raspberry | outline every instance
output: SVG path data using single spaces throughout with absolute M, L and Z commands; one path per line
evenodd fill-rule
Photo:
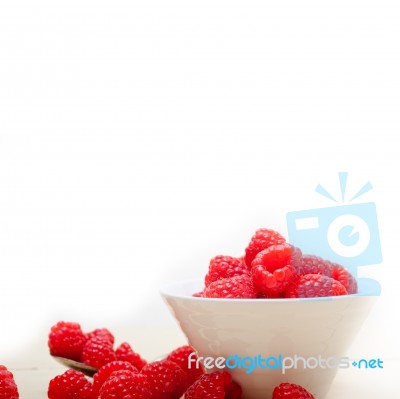
M 233 257 L 220 255 L 215 257 L 210 260 L 209 269 L 208 273 L 205 278 L 205 285 L 206 287 L 213 282 L 221 279 L 233 277 L 237 275 L 249 274 L 247 266 L 242 263 L 239 259 Z
M 201 364 L 199 364 L 199 368 L 196 367 L 197 363 L 197 355 L 193 347 L 187 345 L 178 348 L 173 351 L 167 356 L 167 360 L 175 362 L 179 366 L 186 372 L 189 386 L 195 382 L 204 372 Z M 189 369 L 189 356 L 191 360 Z
M 256 293 L 251 277 L 247 275 L 241 275 L 233 277 L 224 279 L 213 282 L 209 286 L 205 288 L 204 293 L 204 297 L 209 298 L 256 298 Z
M 93 388 L 94 392 L 98 394 L 102 386 L 112 373 L 117 372 L 115 371 L 125 370 L 129 371 L 133 373 L 138 373 L 138 371 L 131 363 L 123 361 L 113 361 L 106 364 L 100 368 L 93 378 Z
M 245 256 L 243 256 L 245 255 L 241 256 L 237 258 L 242 264 L 247 266 L 245 260 Z
M 111 343 L 107 340 L 102 339 L 97 337 L 98 338 L 93 338 L 87 341 L 83 349 L 82 356 L 82 360 L 86 365 L 97 368 L 101 368 L 103 366 L 108 363 L 116 360 L 116 356 Z
M 200 291 L 195 293 L 191 296 L 196 297 L 200 297 L 198 298 L 203 297 L 204 297 L 204 291 Z
M 126 370 L 124 371 L 119 371 L 112 373 L 110 377 L 103 385 L 100 390 L 100 399 L 114 399 L 118 398 L 129 399 L 152 399 L 152 395 L 149 384 L 146 377 L 142 374 L 134 373 Z
M 253 260 L 258 253 L 268 248 L 272 245 L 282 244 L 286 242 L 285 238 L 277 232 L 269 229 L 261 228 L 256 231 L 246 249 L 245 250 L 245 255 L 244 257 L 246 265 L 250 268 Z
M 293 247 L 286 243 L 273 245 L 257 254 L 252 263 L 252 273 L 254 285 L 259 292 L 268 296 L 276 297 L 277 296 L 284 291 L 293 274 L 292 265 L 297 262 L 301 255 L 301 251 L 298 249 Z
M 51 355 L 62 357 L 77 361 L 81 361 L 81 355 L 86 342 L 86 338 L 78 323 L 60 321 L 52 327 L 49 335 L 48 344 Z
M 321 274 L 333 278 L 343 284 L 347 290 L 348 294 L 352 294 L 357 293 L 357 283 L 355 279 L 344 267 L 340 265 L 321 258 L 317 256 L 311 255 L 303 255 L 301 261 L 293 270 L 298 274 Z
M 225 398 L 228 399 L 240 399 L 242 395 L 242 390 L 240 385 L 236 382 L 232 380 L 231 384 L 230 384 L 226 387 Z
M 347 295 L 347 289 L 338 281 L 326 276 L 318 274 L 307 274 L 299 276 L 297 274 L 290 282 L 286 288 L 285 295 L 288 298 L 300 298 L 321 297 L 334 296 Z
M 48 399 L 80 399 L 82 394 L 84 397 L 90 389 L 91 385 L 82 372 L 75 371 L 70 369 L 61 375 L 57 376 L 50 381 L 48 389 Z
M 336 280 L 342 284 L 346 289 L 348 294 L 354 294 L 358 292 L 358 289 L 357 282 L 353 276 L 343 267 L 335 264 L 335 265 L 332 270 L 332 278 Z
M 134 352 L 130 345 L 128 343 L 124 342 L 117 348 L 115 352 L 116 354 L 117 360 L 128 362 L 132 364 L 136 369 L 140 371 L 147 363 L 146 360 L 142 359 L 140 355 L 138 353 Z
M 17 386 L 14 380 L 13 374 L 9 371 L 7 369 L 5 366 L 0 365 L 0 399 L 17 399 L 19 398 L 19 394 Z
M 232 378 L 230 374 L 226 372 L 214 372 L 209 374 L 205 374 L 198 379 L 185 393 L 185 399 L 241 399 L 241 388 L 236 382 L 232 381 Z
M 298 275 L 313 274 L 320 274 L 325 275 L 331 278 L 331 262 L 323 260 L 323 259 L 313 255 L 303 255 L 300 261 L 293 265 L 293 272 Z
M 314 396 L 306 390 L 306 389 L 299 385 L 287 383 L 282 383 L 278 386 L 274 388 L 273 395 L 273 399 L 314 399 Z
M 99 338 L 104 340 L 108 340 L 113 345 L 115 341 L 115 339 L 113 335 L 108 329 L 104 328 L 100 329 L 96 329 L 90 332 L 85 334 L 88 341 L 89 340 L 93 338 Z
M 285 298 L 285 294 L 284 292 L 278 293 L 271 293 L 267 294 L 259 292 L 257 296 L 257 299 L 280 299 Z
M 82 388 L 79 392 L 79 399 L 98 399 L 98 393 L 95 392 L 92 385 L 89 382 L 87 385 Z
M 187 374 L 175 363 L 168 360 L 164 360 L 160 361 L 156 361 L 148 364 L 142 369 L 141 373 L 147 377 L 152 391 L 152 399 L 179 399 L 185 391 L 187 387 Z

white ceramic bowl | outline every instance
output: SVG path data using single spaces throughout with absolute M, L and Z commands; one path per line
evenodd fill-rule
M 247 356 L 254 357 L 260 355 L 266 358 L 273 356 L 294 357 L 295 355 L 307 358 L 320 356 L 325 359 L 343 357 L 352 342 L 375 301 L 376 297 L 361 295 L 353 295 L 329 298 L 293 299 L 240 299 L 242 300 L 200 298 L 192 297 L 193 293 L 201 290 L 202 281 L 184 281 L 169 284 L 162 288 L 161 294 L 173 313 L 189 342 L 203 358 L 210 356 L 216 358 L 221 356 L 226 358 L 237 355 L 243 358 Z M 245 368 L 235 368 L 228 370 L 236 381 L 243 387 L 243 399 L 257 399 L 270 398 L 274 387 L 282 382 L 290 382 L 302 385 L 315 395 L 316 399 L 324 399 L 339 368 L 302 368 L 302 360 L 298 360 L 298 369 L 292 368 L 282 373 L 282 369 L 257 368 L 247 374 Z M 310 360 L 310 367 L 316 362 Z

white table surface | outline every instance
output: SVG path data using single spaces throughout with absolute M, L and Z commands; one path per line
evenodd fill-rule
M 399 359 L 385 359 L 383 370 L 358 370 L 352 369 L 340 370 L 326 399 L 400 399 Z M 7 360 L 6 364 L 13 372 L 19 388 L 21 399 L 38 399 L 47 397 L 47 388 L 49 380 L 66 370 L 48 355 L 47 344 L 44 340 L 34 345 L 27 351 L 25 356 L 20 355 Z M 127 341 L 147 359 L 153 359 L 167 352 L 176 347 L 186 343 L 184 336 L 177 327 L 155 328 L 142 328 L 122 329 L 115 333 L 118 342 Z

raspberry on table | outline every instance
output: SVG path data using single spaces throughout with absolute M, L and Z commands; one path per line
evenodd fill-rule
M 138 373 L 138 371 L 130 362 L 124 361 L 113 361 L 106 364 L 100 368 L 93 378 L 93 390 L 98 394 L 102 386 L 105 382 L 114 372 L 123 370 L 128 371 L 134 373 Z
M 117 360 L 116 355 L 110 342 L 101 338 L 95 337 L 86 342 L 82 352 L 82 362 L 91 367 L 100 368 L 106 364 L 113 361 Z
M 90 392 L 91 384 L 86 378 L 84 373 L 69 369 L 64 373 L 53 378 L 50 382 L 48 388 L 48 399 L 80 399 L 85 396 Z
M 153 399 L 152 393 L 146 376 L 126 370 L 121 370 L 115 372 L 105 381 L 100 390 L 99 399 L 105 399 Z
M 115 352 L 117 359 L 118 360 L 128 362 L 132 364 L 136 369 L 140 371 L 147 363 L 147 361 L 142 358 L 139 354 L 134 351 L 128 343 L 125 342 L 118 346 L 118 347 Z
M 51 327 L 51 329 L 48 340 L 48 344 L 51 355 L 62 357 L 77 361 L 81 360 L 82 351 L 87 340 L 79 324 L 78 323 L 61 321 Z
M 186 372 L 188 381 L 188 386 L 194 383 L 204 372 L 203 368 L 201 364 L 199 364 L 199 368 L 196 367 L 197 361 L 197 355 L 195 349 L 189 345 L 185 345 L 174 350 L 167 356 L 167 360 L 175 362 L 179 366 Z M 189 366 L 189 356 L 191 358 L 190 369 Z
M 258 253 L 268 248 L 272 245 L 282 244 L 286 242 L 285 238 L 279 233 L 273 230 L 269 229 L 261 228 L 256 231 L 246 249 L 244 258 L 246 265 L 250 268 L 253 260 Z
M 0 399 L 19 399 L 19 394 L 17 386 L 14 380 L 14 376 L 13 375 L 5 366 L 0 365 Z
M 224 279 L 216 281 L 212 283 L 207 287 L 205 289 L 203 294 L 205 298 L 233 298 L 237 299 L 244 298 L 256 298 L 257 293 L 254 287 L 252 279 L 249 275 L 241 275 L 233 277 Z
M 347 295 L 347 290 L 340 282 L 332 278 L 319 274 L 308 274 L 304 275 L 295 275 L 286 288 L 285 293 L 285 298 L 302 298 L 323 297 L 334 296 Z
M 113 345 L 115 341 L 115 339 L 113 335 L 109 330 L 105 328 L 100 328 L 102 329 L 96 329 L 92 331 L 85 334 L 85 335 L 88 341 L 89 340 L 93 338 L 99 338 L 104 340 L 108 340 Z
M 348 294 L 354 294 L 358 291 L 356 279 L 342 266 L 338 264 L 329 261 L 317 256 L 313 255 L 303 255 L 301 261 L 293 269 L 296 274 L 321 274 L 333 278 L 343 284 L 347 290 Z
M 286 243 L 273 245 L 268 248 L 258 253 L 252 262 L 252 268 L 251 268 L 254 285 L 259 293 L 265 294 L 269 297 L 276 297 L 284 291 L 293 274 L 292 267 L 293 263 L 296 263 L 301 256 L 301 251 L 297 248 L 293 247 Z
M 306 390 L 306 389 L 299 385 L 287 383 L 282 383 L 278 386 L 274 388 L 272 399 L 314 399 L 314 396 Z
M 211 259 L 209 266 L 209 270 L 205 278 L 205 285 L 206 287 L 212 283 L 212 282 L 227 278 L 233 277 L 238 275 L 249 274 L 248 268 L 242 261 L 237 258 L 229 256 L 218 255 Z
M 242 394 L 241 387 L 237 383 L 233 381 L 231 375 L 226 372 L 214 372 L 209 374 L 205 374 L 199 378 L 196 382 L 189 387 L 185 394 L 185 399 L 240 399 Z
M 186 373 L 174 362 L 167 360 L 160 361 L 156 361 L 148 364 L 141 370 L 141 374 L 147 377 L 152 394 L 152 399 L 179 399 L 184 393 L 188 386 Z

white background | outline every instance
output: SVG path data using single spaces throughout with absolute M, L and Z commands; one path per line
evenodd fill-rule
M 201 277 L 205 272 L 209 258 L 218 253 L 240 255 L 255 229 L 262 226 L 276 228 L 286 234 L 285 212 L 333 205 L 312 191 L 319 182 L 338 195 L 337 171 L 348 171 L 350 195 L 370 179 L 375 189 L 359 200 L 377 203 L 384 261 L 382 265 L 363 270 L 381 281 L 384 293 L 362 332 L 356 357 L 370 355 L 392 358 L 400 356 L 395 325 L 399 289 L 398 240 L 400 91 L 400 4 L 396 1 L 189 1 L 35 1 L 1 1 L 0 10 L 0 361 L 43 337 L 49 326 L 58 319 L 79 320 L 85 328 L 104 325 L 162 325 L 173 322 L 158 294 L 159 284 L 173 279 Z

